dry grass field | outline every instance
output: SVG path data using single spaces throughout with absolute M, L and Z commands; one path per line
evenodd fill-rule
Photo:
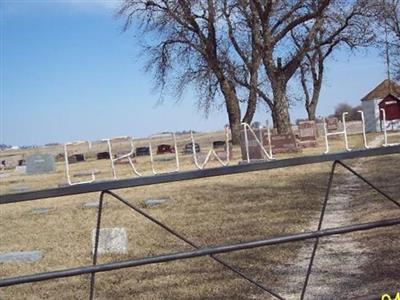
M 198 245 L 216 245 L 270 237 L 307 230 L 315 230 L 327 183 L 331 164 L 320 164 L 257 172 L 120 190 L 115 192 Z M 0 253 L 23 250 L 40 250 L 43 254 L 42 260 L 34 263 L 0 263 L 0 278 L 54 270 L 91 264 L 91 232 L 96 222 L 96 209 L 82 209 L 84 202 L 98 199 L 98 193 L 93 193 L 0 206 Z M 100 273 L 96 277 L 96 299 L 273 299 L 269 295 L 207 257 Z M 399 254 L 398 226 L 360 234 L 352 233 L 365 258 L 357 268 L 357 274 L 347 278 L 347 269 L 331 271 L 323 269 L 331 264 L 349 264 L 345 256 L 355 257 L 344 243 L 344 252 L 331 261 L 316 259 L 316 269 L 311 278 L 310 289 L 323 288 L 327 299 L 345 299 L 349 296 L 398 288 L 400 259 Z M 303 250 L 310 254 L 311 242 L 299 242 L 291 244 L 255 249 L 217 256 L 290 300 L 298 298 L 307 266 L 296 264 Z M 99 263 L 193 249 L 111 197 L 107 197 L 101 227 L 125 227 L 129 241 L 129 252 L 125 255 L 99 255 Z M 0 289 L 0 299 L 87 299 L 89 288 L 89 275 L 10 287 Z M 355 189 L 340 191 L 340 186 L 349 181 L 346 171 L 339 169 L 334 185 L 338 188 L 332 192 L 351 194 L 350 216 L 351 222 L 362 222 L 399 216 L 398 211 L 362 185 L 354 181 Z M 359 171 L 400 201 L 400 154 L 383 157 L 365 159 Z M 10 176 L 1 178 L 1 193 L 16 193 L 22 186 L 32 190 L 53 187 L 66 182 L 63 163 L 57 163 L 57 172 L 33 176 L 19 175 L 9 171 Z M 109 160 L 91 160 L 73 165 L 71 172 L 93 169 L 99 170 L 98 180 L 111 179 Z M 277 155 L 278 159 L 293 156 L 319 154 L 324 151 L 323 141 L 320 137 L 320 147 L 307 149 L 297 154 Z M 146 175 L 151 175 L 149 157 L 138 157 L 137 168 Z M 144 199 L 168 198 L 167 203 L 151 208 L 144 207 Z M 117 165 L 119 178 L 133 177 L 127 164 Z M 362 135 L 351 135 L 350 148 L 362 148 Z M 194 169 L 191 156 L 181 156 L 182 170 Z M 156 161 L 160 170 L 174 169 L 174 161 Z M 332 151 L 339 151 L 344 148 L 340 139 L 331 143 Z M 34 214 L 34 208 L 50 207 L 48 214 Z M 235 148 L 233 165 L 240 160 L 240 150 Z M 212 136 L 202 140 L 202 150 L 205 151 Z M 333 215 L 343 213 L 332 204 L 331 211 Z M 324 243 L 317 257 L 323 257 Z M 329 287 L 341 293 L 331 294 Z M 350 161 L 351 166 L 360 162 Z M 376 135 L 368 135 L 371 141 Z

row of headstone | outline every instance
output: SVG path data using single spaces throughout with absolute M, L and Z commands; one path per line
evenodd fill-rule
M 254 160 L 265 159 L 266 155 L 260 144 L 260 142 L 267 152 L 271 150 L 272 154 L 281 153 L 300 152 L 302 148 L 315 147 L 317 146 L 317 139 L 318 133 L 315 121 L 304 121 L 299 123 L 299 133 L 297 137 L 293 133 L 283 134 L 274 134 L 268 135 L 267 129 L 253 129 L 254 134 L 247 133 L 247 145 L 250 159 Z M 245 135 L 244 128 L 241 132 L 241 141 L 242 159 L 247 161 L 247 153 Z M 337 129 L 337 119 L 329 122 L 331 131 Z

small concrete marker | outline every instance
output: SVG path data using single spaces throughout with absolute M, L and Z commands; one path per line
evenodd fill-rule
M 169 200 L 165 198 L 162 199 L 146 199 L 144 202 L 145 206 L 149 208 L 152 207 L 160 205 L 165 203 Z
M 55 209 L 54 208 L 46 207 L 41 207 L 37 208 L 33 208 L 32 210 L 32 214 L 40 215 L 42 214 L 46 214 L 50 213 L 48 212 Z
M 10 189 L 14 192 L 19 193 L 29 191 L 29 187 L 25 186 L 15 186 L 17 187 L 13 187 Z
M 128 251 L 128 240 L 126 230 L 125 228 L 103 228 L 100 229 L 98 249 L 98 254 L 106 254 L 110 253 L 121 254 L 126 254 Z M 92 255 L 94 254 L 95 240 L 96 233 L 96 229 L 92 229 Z
M 162 157 L 156 157 L 155 156 L 154 161 L 166 162 L 167 161 L 172 161 L 176 159 L 175 156 L 166 156 L 164 157 L 160 156 Z
M 26 166 L 16 166 L 15 169 L 15 173 L 20 174 L 26 174 Z
M 93 172 L 94 175 L 100 174 L 101 172 L 101 171 L 97 169 L 93 169 L 93 170 L 78 172 L 72 175 L 74 176 L 72 177 L 76 177 L 91 176 Z
M 42 259 L 42 252 L 40 251 L 18 251 L 16 252 L 12 252 L 0 254 L 0 263 L 8 263 L 12 262 L 16 263 L 23 262 L 34 262 L 38 261 Z
M 82 208 L 86 209 L 95 208 L 99 208 L 99 200 L 95 200 L 93 201 L 87 202 L 82 205 Z M 106 203 L 103 199 L 103 209 L 106 205 Z

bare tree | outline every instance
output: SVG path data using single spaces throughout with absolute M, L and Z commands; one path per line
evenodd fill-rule
M 389 54 L 393 60 L 391 65 L 393 74 L 397 80 L 400 80 L 400 0 L 384 0 L 384 13 L 385 23 L 387 27 L 386 29 L 388 34 L 388 48 Z
M 259 97 L 264 100 L 271 109 L 274 125 L 280 134 L 291 131 L 289 112 L 289 103 L 287 95 L 288 84 L 300 67 L 307 54 L 311 53 L 319 47 L 323 47 L 335 44 L 338 36 L 342 35 L 352 21 L 359 13 L 357 9 L 369 0 L 342 1 L 338 0 L 322 0 L 318 1 L 308 0 L 298 0 L 294 1 L 280 0 L 269 1 L 253 0 L 248 1 L 238 0 L 232 2 L 236 4 L 247 22 L 247 26 L 254 29 L 254 46 L 261 60 L 257 90 Z M 249 82 L 236 81 L 243 86 L 249 86 Z M 317 36 L 323 31 L 323 35 Z M 268 90 L 273 91 L 268 94 Z M 296 37 L 295 41 L 292 36 Z
M 375 28 L 377 32 L 376 45 L 378 49 L 382 51 L 382 55 L 385 57 L 386 63 L 390 68 L 388 70 L 388 78 L 391 72 L 394 75 L 395 79 L 400 80 L 400 0 L 376 0 L 371 10 L 375 17 Z
M 228 13 L 225 1 L 207 0 L 179 0 L 175 1 L 167 0 L 125 0 L 119 15 L 126 18 L 125 30 L 134 23 L 141 34 L 148 38 L 145 43 L 145 53 L 148 58 L 147 70 L 155 74 L 156 81 L 162 92 L 168 86 L 179 95 L 186 87 L 192 85 L 196 86 L 199 93 L 199 104 L 204 110 L 209 110 L 219 94 L 222 94 L 232 132 L 232 138 L 234 145 L 239 142 L 240 121 L 250 123 L 256 110 L 257 93 L 244 91 L 243 87 L 238 86 L 234 78 L 239 73 L 245 77 L 250 77 L 252 82 L 257 82 L 257 62 L 252 60 L 244 62 L 231 48 L 231 42 L 229 38 L 228 27 L 225 17 Z M 247 108 L 242 120 L 241 119 L 241 102 Z M 248 34 L 243 36 L 243 40 L 249 39 L 250 30 Z
M 337 37 L 345 31 L 353 17 L 357 15 L 353 7 L 368 0 L 318 0 L 151 0 L 125 0 L 119 14 L 126 18 L 126 30 L 134 22 L 139 31 L 146 40 L 146 56 L 149 57 L 148 70 L 154 73 L 158 84 L 162 91 L 168 85 L 178 94 L 191 84 L 197 86 L 200 96 L 200 104 L 206 110 L 210 108 L 220 93 L 223 97 L 233 135 L 233 142 L 238 144 L 240 121 L 250 123 L 253 117 L 258 99 L 262 99 L 270 108 L 274 125 L 280 134 L 291 131 L 287 92 L 288 84 L 301 65 L 307 55 L 318 48 L 334 44 Z M 246 111 L 242 119 L 241 106 L 246 106 Z M 296 37 L 295 44 L 292 36 Z
M 304 102 L 309 120 L 315 120 L 316 116 L 316 111 L 322 87 L 325 66 L 325 61 L 337 50 L 346 47 L 351 51 L 360 47 L 367 47 L 373 44 L 375 36 L 374 32 L 370 27 L 371 16 L 370 12 L 371 4 L 367 1 L 354 4 L 350 13 L 342 13 L 339 6 L 334 14 L 330 13 L 323 16 L 323 22 L 314 39 L 312 50 L 306 54 L 299 68 L 299 77 L 304 96 Z M 328 43 L 323 43 L 331 33 L 332 27 L 336 27 L 338 23 L 343 27 L 342 31 L 330 39 Z M 296 36 L 292 32 L 292 38 L 297 48 L 301 47 Z M 310 29 L 306 24 L 304 28 L 307 33 Z

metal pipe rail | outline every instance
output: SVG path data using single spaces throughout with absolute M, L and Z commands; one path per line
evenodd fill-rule
M 339 160 L 360 158 L 380 155 L 395 154 L 400 153 L 400 145 L 395 146 L 374 148 L 363 150 L 357 150 L 349 152 L 344 152 L 327 154 L 312 156 L 307 156 L 292 158 L 270 161 L 254 162 L 222 167 L 199 170 L 188 171 L 184 171 L 177 173 L 162 174 L 154 176 L 139 177 L 119 180 L 104 181 L 78 185 L 34 191 L 10 194 L 0 196 L 0 205 L 3 204 L 57 197 L 108 190 L 112 190 L 171 182 L 211 177 L 216 176 L 236 174 L 240 173 L 266 170 L 312 164 Z
M 126 268 L 166 262 L 212 255 L 220 254 L 266 246 L 306 240 L 334 235 L 362 231 L 389 226 L 400 225 L 400 218 L 394 218 L 380 221 L 320 230 L 282 236 L 266 239 L 233 244 L 202 248 L 193 251 L 177 252 L 156 256 L 128 260 L 117 262 L 80 267 L 62 270 L 10 278 L 0 280 L 0 287 L 29 283 L 54 279 L 81 275 L 108 271 Z

